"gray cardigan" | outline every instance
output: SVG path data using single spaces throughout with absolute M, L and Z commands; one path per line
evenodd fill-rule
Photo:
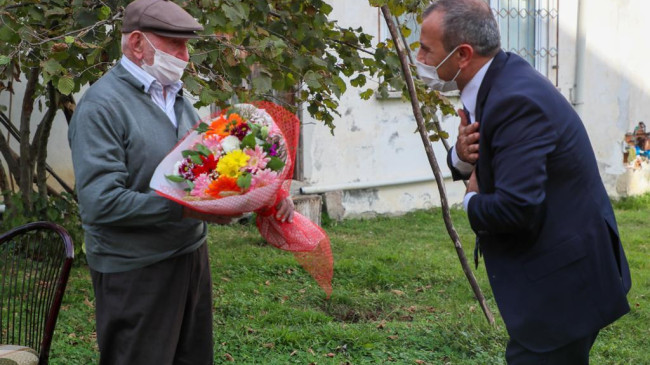
M 176 95 L 175 108 L 178 128 L 174 127 L 167 116 L 151 99 L 149 94 L 144 93 L 144 85 L 137 80 L 119 63 L 86 91 L 78 104 L 70 124 L 68 137 L 71 148 L 81 217 L 85 234 L 86 254 L 89 266 L 96 271 L 107 273 L 137 269 L 165 259 L 194 251 L 205 242 L 207 229 L 205 223 L 194 219 L 182 219 L 182 206 L 158 195 L 149 188 L 150 179 L 157 165 L 198 120 L 198 115 L 190 103 L 181 95 Z

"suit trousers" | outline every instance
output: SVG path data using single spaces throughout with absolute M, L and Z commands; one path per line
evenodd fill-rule
M 207 244 L 203 244 L 200 248 L 191 253 L 168 259 L 146 267 L 126 272 L 110 273 L 101 273 L 90 269 L 96 298 L 96 315 L 97 337 L 100 354 L 100 365 L 205 365 L 214 364 L 213 352 L 211 279 L 208 258 Z
M 506 347 L 506 359 L 508 365 L 589 365 L 589 354 L 599 331 L 595 333 L 570 343 L 553 351 L 542 353 L 533 352 L 525 348 L 520 344 L 511 338 Z

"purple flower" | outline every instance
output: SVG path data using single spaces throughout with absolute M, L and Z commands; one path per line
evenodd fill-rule
M 248 133 L 250 129 L 250 127 L 245 123 L 240 123 L 235 126 L 231 129 L 230 134 L 236 136 L 239 140 L 243 140 L 243 139 Z
M 271 145 L 269 152 L 269 155 L 272 156 L 278 156 L 279 143 L 275 142 Z
M 192 171 L 195 165 L 191 160 L 190 158 L 187 158 L 181 162 L 179 167 L 178 170 L 178 174 L 182 177 L 187 180 L 194 180 L 195 177 L 193 171 Z

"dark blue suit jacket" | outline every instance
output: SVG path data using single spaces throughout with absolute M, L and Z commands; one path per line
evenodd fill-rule
M 631 285 L 629 269 L 619 237 L 615 217 L 599 173 L 595 157 L 584 126 L 573 108 L 548 80 L 517 55 L 499 51 L 490 66 L 480 87 L 477 99 L 476 120 L 480 122 L 479 160 L 476 165 L 480 193 L 471 199 L 468 208 L 469 221 L 477 236 L 494 296 L 511 338 L 533 351 L 549 351 L 599 330 L 629 311 L 626 295 Z M 455 179 L 465 177 L 452 168 Z

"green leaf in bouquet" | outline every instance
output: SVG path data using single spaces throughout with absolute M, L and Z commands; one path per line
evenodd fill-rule
M 211 155 L 211 151 L 205 146 L 201 144 L 197 144 L 195 147 L 198 152 L 203 155 L 207 157 L 207 156 Z
M 249 148 L 254 149 L 256 145 L 255 136 L 253 133 L 247 135 L 242 139 L 241 144 L 241 146 L 244 148 L 248 147 Z
M 269 133 L 269 127 L 267 126 L 263 126 L 261 129 L 261 135 L 262 139 L 266 139 L 268 137 Z
M 201 122 L 197 127 L 196 129 L 197 133 L 202 134 L 206 132 L 208 130 L 209 126 L 209 125 L 203 122 Z
M 237 181 L 237 185 L 243 189 L 247 189 L 250 187 L 252 180 L 252 174 L 248 173 L 243 173 L 238 177 Z
M 185 182 L 185 180 L 182 176 L 176 175 L 165 175 L 166 178 L 171 181 L 176 183 L 180 183 Z
M 195 155 L 190 156 L 191 161 L 196 164 L 200 165 L 203 164 L 203 160 L 201 158 L 199 154 Z
M 273 155 L 267 165 L 267 168 L 269 168 L 273 171 L 279 171 L 284 167 L 285 163 L 284 161 L 283 161 L 279 158 Z
M 200 153 L 196 151 L 188 150 L 184 150 L 183 152 L 182 150 L 182 155 L 184 158 L 188 158 L 189 157 L 193 163 L 198 164 L 202 164 L 203 162 L 201 158 L 200 157 Z
M 260 133 L 261 127 L 259 124 L 258 124 L 250 122 L 247 123 L 251 131 L 251 135 L 252 134 L 256 136 Z

